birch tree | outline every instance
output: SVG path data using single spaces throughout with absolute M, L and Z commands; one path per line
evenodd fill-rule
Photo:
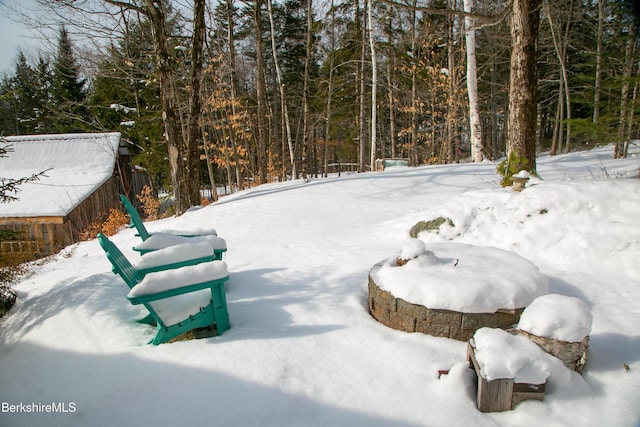
M 280 95 L 282 119 L 284 123 L 283 129 L 283 133 L 286 138 L 288 146 L 290 159 L 292 170 L 292 179 L 297 179 L 297 174 L 294 150 L 291 133 L 291 129 L 289 116 L 286 99 L 284 84 L 282 80 L 282 74 L 277 54 L 276 38 L 276 31 L 273 16 L 272 4 L 271 0 L 266 0 L 271 30 L 271 38 L 272 52 L 276 73 L 276 77 Z
M 465 33 L 467 66 L 467 74 L 466 78 L 469 103 L 470 136 L 471 154 L 472 161 L 477 162 L 481 162 L 483 158 L 482 151 L 482 128 L 480 114 L 478 96 L 478 87 L 476 55 L 476 35 L 474 27 L 474 20 L 470 15 L 465 15 Z M 464 0 L 464 9 L 465 13 L 471 13 L 473 8 L 473 0 Z
M 377 114 L 377 102 L 376 98 L 377 88 L 377 63 L 373 22 L 373 5 L 372 0 L 368 0 L 368 19 L 369 39 L 371 59 L 372 74 L 371 105 L 371 120 L 370 127 L 371 125 L 370 136 L 371 143 L 370 164 L 371 170 L 373 171 L 375 167 L 376 151 L 376 136 Z
M 359 72 L 356 81 L 358 85 L 359 103 L 358 126 L 359 124 L 359 155 L 358 160 L 360 172 L 365 172 L 366 158 L 366 111 L 365 98 L 366 86 L 365 71 L 366 51 L 367 29 L 366 20 L 362 19 L 360 13 L 359 0 L 354 0 L 355 23 L 356 33 L 361 35 L 360 43 L 361 49 Z M 365 1 L 363 6 L 365 10 L 363 10 L 363 17 L 366 12 L 367 3 Z

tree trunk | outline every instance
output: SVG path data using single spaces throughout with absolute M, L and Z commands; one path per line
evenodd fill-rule
M 302 154 L 302 173 L 303 179 L 307 179 L 308 167 L 308 153 L 311 142 L 310 143 L 309 118 L 309 100 L 310 72 L 312 48 L 312 29 L 313 25 L 312 8 L 313 0 L 307 0 L 307 22 L 305 48 L 304 76 L 303 91 L 303 128 L 302 133 L 303 137 Z
M 207 165 L 207 170 L 210 183 L 211 187 L 211 192 L 213 200 L 216 201 L 218 200 L 218 196 L 215 179 L 212 163 L 212 160 L 209 147 L 209 144 L 203 134 L 203 147 L 206 161 Z M 228 170 L 228 159 L 226 162 Z
M 267 0 L 267 5 L 271 31 L 271 37 L 272 51 L 276 73 L 276 78 L 279 89 L 281 102 L 281 108 L 284 124 L 283 135 L 286 139 L 288 147 L 292 171 L 291 173 L 292 179 L 297 179 L 297 174 L 294 150 L 291 134 L 290 122 L 286 100 L 285 89 L 282 79 L 282 75 L 277 54 L 277 49 L 275 37 L 275 28 L 271 0 Z
M 202 110 L 201 81 L 202 83 L 204 41 L 206 29 L 205 24 L 205 6 L 206 0 L 194 0 L 194 8 L 193 29 L 191 55 L 191 66 L 189 82 L 189 113 L 187 121 L 186 159 L 186 167 L 188 195 L 188 205 L 183 206 L 184 210 L 180 209 L 180 214 L 192 206 L 201 204 L 200 182 L 200 121 Z
M 389 113 L 390 152 L 392 158 L 396 158 L 396 135 L 395 106 L 395 102 L 394 87 L 395 83 L 394 78 L 394 65 L 393 42 L 393 30 L 392 26 L 393 8 L 391 8 L 389 12 L 388 40 L 389 51 L 387 57 L 387 79 L 388 91 Z
M 193 191 L 194 187 L 199 189 L 200 185 L 199 173 L 190 174 L 195 166 L 193 157 L 195 141 L 185 141 L 185 136 L 181 131 L 178 100 L 178 91 L 175 85 L 175 75 L 171 66 L 171 61 L 167 42 L 169 37 L 165 32 L 166 24 L 166 17 L 163 4 L 150 0 L 145 0 L 146 7 L 145 11 L 150 21 L 156 58 L 157 72 L 161 90 L 162 111 L 162 117 L 165 133 L 165 139 L 167 143 L 172 185 L 174 195 L 176 214 L 182 214 L 191 206 L 200 203 L 199 194 Z M 198 85 L 198 91 L 193 90 L 191 98 L 190 112 L 199 115 L 200 102 L 199 97 L 199 79 L 196 84 Z M 204 12 L 204 0 L 197 0 L 194 6 L 194 19 L 198 20 L 199 6 Z M 204 35 L 196 33 L 196 25 L 199 31 L 204 31 L 204 26 L 200 27 L 197 22 L 194 22 L 193 43 Z M 192 78 L 198 78 L 201 71 L 192 72 Z M 192 67 L 198 68 L 198 63 L 192 63 Z M 191 135 L 190 127 L 187 135 Z M 201 50 L 203 44 L 199 44 Z M 196 59 L 202 57 L 196 55 Z
M 510 29 L 512 41 L 510 67 L 509 111 L 508 122 L 507 160 L 508 164 L 505 184 L 510 182 L 510 176 L 522 170 L 535 173 L 536 167 L 535 136 L 536 116 L 537 62 L 536 48 L 540 17 L 540 0 L 514 0 L 512 10 Z
M 627 127 L 625 141 L 622 154 L 622 157 L 627 158 L 631 138 L 632 138 L 633 125 L 637 103 L 639 84 L 637 79 L 634 85 L 633 93 L 631 103 L 628 114 Z M 640 76 L 640 62 L 638 65 L 638 71 L 637 75 Z
M 569 16 L 566 23 L 564 40 L 561 40 L 559 35 L 561 24 L 557 29 L 554 23 L 549 5 L 549 0 L 544 0 L 545 14 L 549 23 L 554 48 L 559 62 L 561 79 L 564 86 L 565 117 L 561 116 L 561 120 L 566 117 L 567 122 L 566 129 L 566 139 L 564 151 L 567 152 L 570 150 L 571 126 L 571 92 L 568 82 L 567 65 L 566 67 L 567 53 L 571 24 L 574 6 L 574 1 L 570 1 Z
M 360 31 L 361 37 L 361 54 L 358 80 L 359 88 L 359 114 L 358 118 L 359 130 L 359 157 L 358 164 L 359 172 L 366 172 L 366 125 L 365 96 L 366 88 L 365 71 L 366 49 L 366 37 L 367 33 L 366 26 L 366 20 L 361 20 L 360 15 L 359 0 L 355 0 L 356 26 L 356 32 Z M 367 4 L 365 1 L 364 5 L 365 9 Z
M 483 158 L 482 151 L 482 127 L 480 117 L 477 82 L 476 46 L 475 31 L 473 28 L 474 20 L 469 17 L 465 17 L 465 25 L 466 31 L 465 38 L 466 42 L 467 70 L 467 88 L 469 103 L 470 133 L 471 157 L 473 162 L 481 162 Z M 464 11 L 468 13 L 472 13 L 473 4 L 473 0 L 464 0 Z
M 443 145 L 444 151 L 444 157 L 446 162 L 457 162 L 459 159 L 458 151 L 456 148 L 455 138 L 456 124 L 456 112 L 457 106 L 455 93 L 456 81 L 456 77 L 454 47 L 454 19 L 453 15 L 447 15 L 447 56 L 448 78 L 447 102 L 446 130 L 445 140 Z M 456 0 L 448 0 L 447 5 L 449 10 L 456 10 Z
M 602 52 L 603 48 L 602 44 L 604 23 L 604 6 L 605 0 L 598 0 L 598 26 L 597 31 L 596 54 L 596 69 L 595 74 L 594 97 L 593 123 L 598 123 L 599 121 L 601 92 L 602 58 Z
M 238 150 L 235 125 L 234 121 L 237 116 L 237 110 L 236 106 L 237 102 L 236 62 L 233 11 L 233 0 L 226 0 L 227 14 L 227 24 L 228 60 L 231 72 L 230 81 L 231 103 L 231 107 L 233 119 L 230 128 L 230 138 L 232 153 L 235 165 L 235 177 L 237 185 L 240 190 L 244 188 L 244 175 L 240 161 Z M 229 184 L 231 193 L 234 192 L 233 186 L 230 180 Z
M 368 0 L 368 18 L 369 36 L 372 70 L 371 117 L 371 136 L 370 134 L 371 144 L 370 163 L 371 171 L 375 171 L 376 147 L 376 136 L 377 114 L 377 63 L 373 24 L 373 7 L 372 0 Z
M 256 32 L 255 36 L 256 40 L 256 80 L 257 102 L 257 114 L 258 142 L 257 151 L 259 183 L 266 183 L 267 166 L 266 147 L 266 136 L 265 121 L 267 114 L 265 71 L 262 24 L 261 26 L 262 18 L 262 0 L 255 0 L 254 11 L 254 17 Z
M 409 155 L 413 164 L 417 165 L 419 161 L 417 150 L 417 99 L 417 58 L 416 39 L 417 35 L 416 24 L 416 10 L 417 0 L 413 0 L 412 4 L 411 15 L 411 72 L 411 123 L 410 127 L 411 137 L 409 147 Z
M 629 98 L 630 79 L 632 72 L 634 59 L 635 45 L 636 40 L 635 35 L 635 29 L 632 23 L 631 28 L 630 28 L 625 51 L 625 61 L 623 71 L 623 82 L 621 92 L 620 117 L 618 128 L 618 134 L 615 146 L 614 147 L 614 158 L 619 158 L 624 157 L 624 149 L 626 133 L 625 132 L 627 116 L 627 111 L 629 107 Z
M 331 0 L 330 34 L 329 36 L 330 50 L 328 57 L 329 65 L 329 73 L 327 93 L 327 100 L 325 118 L 325 130 L 323 152 L 323 176 L 328 177 L 328 168 L 329 146 L 331 125 L 332 107 L 333 85 L 334 61 L 334 54 L 336 46 L 335 35 L 335 12 L 334 1 Z

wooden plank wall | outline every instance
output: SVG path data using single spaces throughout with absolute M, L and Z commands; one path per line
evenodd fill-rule
M 76 242 L 80 233 L 88 228 L 92 223 L 104 220 L 112 208 L 120 208 L 119 191 L 118 182 L 116 178 L 112 177 L 84 201 L 73 210 L 66 218 L 66 222 L 69 224 L 72 241 Z
M 4 240 L 0 242 L 0 253 L 11 253 L 16 255 L 23 259 L 34 259 L 43 257 L 57 252 L 62 248 L 72 243 L 70 236 L 68 224 L 62 222 L 58 223 L 43 223 L 33 222 L 25 223 L 17 223 L 0 225 L 0 229 L 10 230 L 18 233 L 17 238 L 13 240 Z
M 0 241 L 0 253 L 13 253 L 26 259 L 31 258 L 35 259 L 56 253 L 61 249 L 79 240 L 79 233 L 86 229 L 90 224 L 103 220 L 111 208 L 120 208 L 120 202 L 118 196 L 118 182 L 115 178 L 111 178 L 83 202 L 79 205 L 66 217 L 40 217 L 0 219 L 0 229 L 10 230 L 19 233 L 16 239 Z

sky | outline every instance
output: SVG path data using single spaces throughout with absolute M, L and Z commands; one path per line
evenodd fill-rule
M 0 0 L 0 40 L 3 40 L 0 44 L 0 73 L 12 71 L 14 66 L 17 55 L 18 49 L 23 49 L 27 54 L 33 50 L 37 46 L 37 42 L 32 35 L 33 33 L 22 24 L 16 22 L 16 17 L 14 12 L 14 8 L 17 3 L 12 0 Z M 31 1 L 27 0 L 28 1 L 20 3 L 23 5 Z
M 640 420 L 640 289 L 638 285 L 640 250 L 640 144 L 637 140 L 628 159 L 612 159 L 613 147 L 538 158 L 539 180 L 531 180 L 521 194 L 499 186 L 496 165 L 490 162 L 393 168 L 376 172 L 266 184 L 225 197 L 205 207 L 194 208 L 181 216 L 146 223 L 148 231 L 213 227 L 229 247 L 223 258 L 230 272 L 225 292 L 231 328 L 218 337 L 185 340 L 154 346 L 145 343 L 155 335 L 155 327 L 135 322 L 146 313 L 126 300 L 129 289 L 113 271 L 96 239 L 71 246 L 34 268 L 14 286 L 19 300 L 0 322 L 0 420 L 2 427 L 151 425 L 172 426 L 417 426 L 607 426 L 638 427 Z M 493 285 L 495 275 L 507 277 L 513 269 L 546 279 L 548 293 L 585 305 L 590 348 L 582 376 L 564 366 L 558 359 L 508 342 L 506 333 L 488 337 L 488 350 L 500 344 L 490 376 L 504 373 L 548 378 L 543 401 L 527 400 L 506 413 L 480 413 L 476 407 L 475 375 L 466 360 L 467 342 L 395 330 L 376 321 L 368 312 L 368 275 L 373 266 L 409 251 L 419 256 L 428 253 L 405 250 L 412 241 L 408 231 L 419 221 L 430 221 L 440 217 L 452 219 L 437 232 L 423 232 L 418 236 L 434 259 L 412 260 L 400 269 L 422 268 L 425 280 L 459 272 L 460 280 L 443 282 L 437 291 L 444 297 L 456 289 L 477 287 L 479 275 Z M 141 242 L 133 229 L 124 228 L 111 239 L 134 264 L 143 259 L 131 248 Z M 556 297 L 543 303 L 549 333 L 578 320 L 570 317 L 548 318 Z M 539 320 L 532 320 L 524 330 L 538 333 Z M 483 360 L 486 332 L 477 343 Z M 515 256 L 526 260 L 526 269 L 513 262 Z M 467 268 L 476 272 L 475 278 L 464 275 Z M 385 288 L 386 278 L 376 279 Z

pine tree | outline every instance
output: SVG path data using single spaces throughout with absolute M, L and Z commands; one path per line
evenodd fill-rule
M 4 78 L 0 84 L 0 132 L 6 135 L 12 134 L 19 135 L 36 133 L 40 131 L 40 125 L 46 105 L 46 83 L 41 82 L 39 69 L 35 68 L 28 64 L 25 54 L 19 51 L 16 61 L 14 74 Z
M 90 84 L 91 89 L 88 99 L 92 116 L 92 127 L 101 130 L 120 131 L 124 139 L 131 143 L 130 148 L 135 163 L 144 167 L 147 172 L 152 175 L 154 181 L 168 188 L 170 184 L 168 165 L 166 161 L 166 144 L 163 137 L 163 129 L 160 117 L 161 111 L 159 96 L 160 91 L 157 81 L 153 75 L 154 66 L 152 58 L 153 47 L 147 35 L 149 30 L 147 21 L 133 24 L 129 23 L 126 33 L 106 49 L 102 60 L 98 65 Z
M 58 49 L 53 67 L 51 92 L 52 96 L 52 101 L 51 105 L 52 113 L 56 118 L 54 123 L 53 130 L 60 133 L 86 130 L 88 115 L 85 105 L 86 95 L 85 86 L 86 80 L 80 77 L 80 69 L 73 52 L 73 46 L 66 29 L 63 25 L 59 30 Z

